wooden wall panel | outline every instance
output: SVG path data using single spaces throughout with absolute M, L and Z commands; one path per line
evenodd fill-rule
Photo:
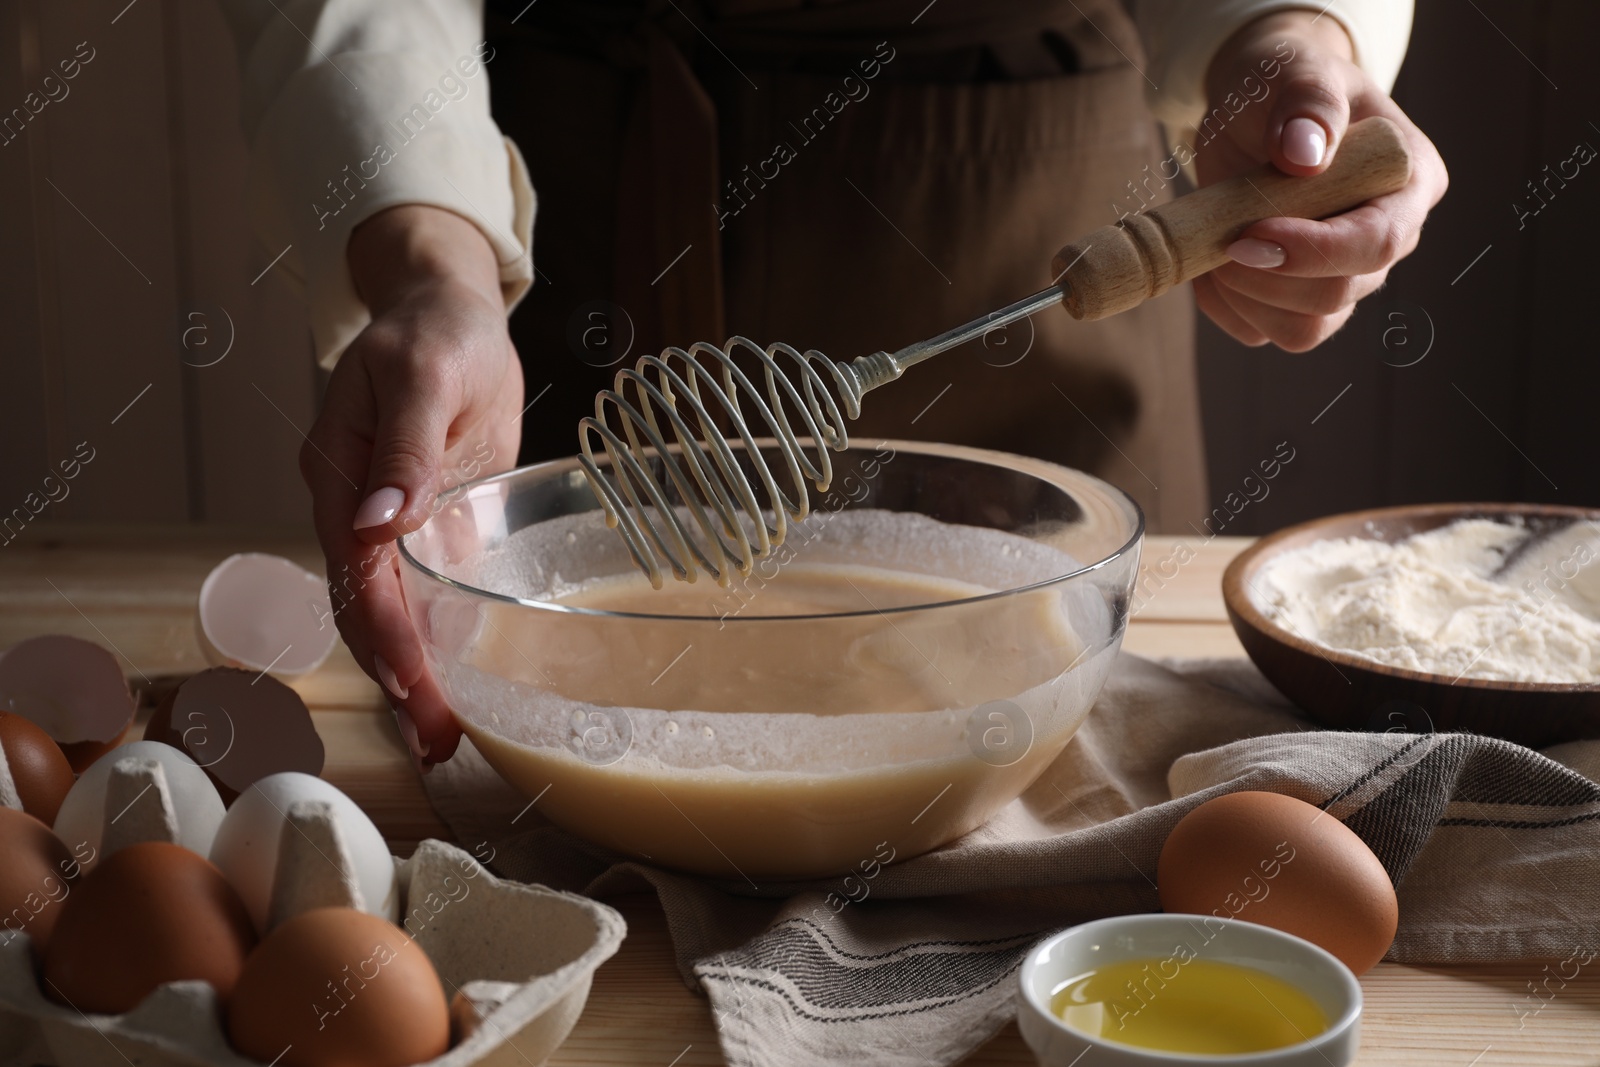
M 179 370 L 162 341 L 170 337 L 175 311 L 175 245 L 163 86 L 164 42 L 158 3 L 139 3 L 112 25 L 122 3 L 110 0 L 70 4 L 37 4 L 40 61 L 48 70 L 83 46 L 94 58 L 82 67 L 67 98 L 46 108 L 28 134 L 44 165 L 35 169 L 34 204 L 49 200 L 49 213 L 41 212 L 39 232 L 54 254 L 53 270 L 43 279 L 44 299 L 53 303 L 59 316 L 59 349 L 45 356 L 59 374 L 60 394 L 50 396 L 51 418 L 64 428 L 65 441 L 50 440 L 55 451 L 87 441 L 96 456 L 76 480 L 61 517 L 107 517 L 160 521 L 187 514 L 184 441 Z
M 0 396 L 5 400 L 0 406 L 0 531 L 14 508 L 24 507 L 25 494 L 37 491 L 51 464 L 44 363 L 36 356 L 44 347 L 39 260 L 41 250 L 36 229 L 37 215 L 32 202 L 31 134 L 7 132 L 0 147 Z M 22 105 L 31 72 L 36 69 L 37 35 L 34 19 L 23 20 L 15 5 L 0 16 L 0 118 Z M 0 542 L 7 541 L 29 516 L 25 509 L 22 518 L 0 532 Z
M 47 505 L 31 523 L 33 537 L 53 519 L 214 522 L 271 527 L 304 526 L 310 510 L 296 470 L 296 452 L 314 411 L 316 383 L 302 303 L 278 270 L 258 277 L 273 257 L 251 233 L 243 207 L 247 155 L 237 118 L 238 80 L 234 47 L 215 5 L 159 0 L 91 0 L 69 4 L 23 0 L 0 7 L 0 108 L 16 106 L 65 60 L 92 53 L 59 101 L 50 102 L 0 154 L 0 369 L 8 404 L 0 439 L 0 517 L 41 489 L 47 470 L 87 441 L 94 454 L 61 502 Z
M 179 352 L 188 381 L 201 513 L 207 521 L 235 525 L 303 526 L 309 522 L 309 497 L 298 476 L 297 458 L 303 431 L 311 426 L 317 384 L 302 300 L 279 266 L 262 273 L 281 249 L 267 249 L 255 238 L 245 210 L 246 154 L 238 119 L 239 82 L 233 41 L 214 3 L 169 3 L 166 10 L 176 63 L 168 86 L 176 121 L 181 196 L 189 222 L 183 235 L 186 265 L 180 309 L 186 322 L 206 328 Z M 221 356 L 231 332 L 232 348 Z

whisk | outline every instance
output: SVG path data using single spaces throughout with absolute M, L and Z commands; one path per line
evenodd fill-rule
M 843 363 L 780 342 L 766 347 L 739 335 L 718 346 L 704 341 L 646 356 L 617 373 L 613 388 L 597 394 L 595 415 L 579 422 L 580 462 L 606 516 L 654 587 L 661 588 L 663 561 L 680 581 L 694 582 L 701 569 L 723 584 L 781 546 L 790 523 L 804 520 L 811 510 L 807 479 L 826 492 L 832 479 L 831 451 L 849 446 L 845 419 L 858 418 L 864 394 L 901 376 L 907 368 L 1060 302 L 1077 319 L 1096 320 L 1131 308 L 1228 261 L 1224 250 L 1247 226 L 1271 216 L 1323 218 L 1400 188 L 1410 179 L 1412 160 L 1399 127 L 1380 117 L 1351 125 L 1332 165 L 1318 176 L 1290 177 L 1270 166 L 1212 185 L 1093 232 L 1057 253 L 1057 283 L 1009 306 L 893 353 L 881 351 Z M 763 429 L 786 477 L 779 478 L 759 447 L 751 424 Z M 734 358 L 742 351 L 759 367 L 764 389 L 759 389 Z M 596 437 L 610 466 L 609 477 L 595 456 Z M 742 443 L 743 468 L 731 439 Z

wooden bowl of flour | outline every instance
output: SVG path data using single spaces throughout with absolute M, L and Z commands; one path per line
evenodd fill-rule
M 1535 535 L 1579 521 L 1600 519 L 1600 510 L 1562 506 L 1489 503 L 1419 505 L 1361 511 L 1317 519 L 1264 537 L 1234 559 L 1223 576 L 1224 601 L 1232 625 L 1251 660 L 1284 695 L 1317 721 L 1336 728 L 1411 733 L 1466 731 L 1502 738 L 1535 748 L 1575 739 L 1600 738 L 1600 685 L 1496 680 L 1429 673 L 1393 666 L 1347 651 L 1328 648 L 1269 619 L 1261 608 L 1261 577 L 1267 565 L 1282 554 L 1321 541 L 1355 537 L 1392 543 L 1466 519 L 1485 519 L 1522 525 Z

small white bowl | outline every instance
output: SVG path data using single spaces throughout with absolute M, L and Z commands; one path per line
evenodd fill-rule
M 1152 1067 L 1179 1064 L 1244 1064 L 1253 1067 L 1349 1067 L 1357 1054 L 1362 998 L 1360 985 L 1351 971 L 1324 949 L 1295 936 L 1255 923 L 1184 914 L 1137 914 L 1094 921 L 1065 930 L 1034 946 L 1019 970 L 1018 1019 L 1022 1036 L 1044 1067 L 1071 1067 L 1092 1048 L 1095 1054 L 1084 1061 L 1098 1067 Z M 1311 1040 L 1264 1052 L 1227 1056 L 1156 1051 L 1104 1040 L 1068 1026 L 1050 1010 L 1051 995 L 1063 982 L 1085 972 L 1132 959 L 1171 957 L 1181 945 L 1198 958 L 1256 968 L 1283 980 L 1310 995 L 1331 1022 L 1328 1029 Z

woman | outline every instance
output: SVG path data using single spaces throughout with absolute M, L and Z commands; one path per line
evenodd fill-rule
M 471 475 L 572 451 L 576 423 L 625 358 L 736 333 L 849 357 L 914 341 L 1047 285 L 1049 256 L 1065 241 L 1171 196 L 1181 168 L 1203 185 L 1268 161 L 1293 175 L 1326 168 L 1351 120 L 1383 114 L 1402 126 L 1419 164 L 1408 187 L 1327 221 L 1267 219 L 1229 249 L 1233 261 L 1194 284 L 1198 307 L 1241 342 L 1303 352 L 1333 333 L 1411 249 L 1447 181 L 1438 153 L 1387 95 L 1409 34 L 1410 5 L 1389 0 L 1336 0 L 1321 7 L 1267 0 L 1142 0 L 1131 17 L 1113 0 L 835 0 L 492 2 L 486 30 L 479 3 L 225 0 L 244 52 L 245 118 L 255 153 L 252 200 L 262 235 L 306 285 L 319 358 L 333 368 L 323 410 L 301 454 L 341 631 L 358 662 L 386 688 L 419 768 L 449 757 L 459 737 L 400 601 L 392 540 L 422 524 L 439 489 Z M 1097 324 L 1048 313 L 932 362 L 869 398 L 854 434 L 935 438 L 1026 452 L 1098 472 L 1135 495 L 1158 531 L 1205 513 L 1190 303 L 1175 294 Z

